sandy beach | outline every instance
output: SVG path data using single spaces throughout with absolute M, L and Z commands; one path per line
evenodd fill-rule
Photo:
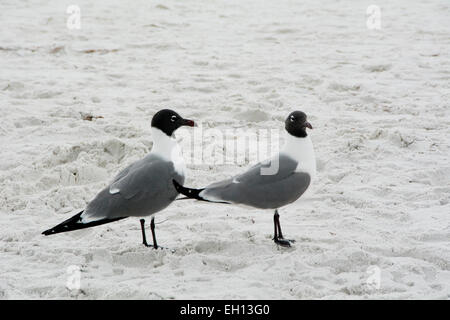
M 219 1 L 30 1 L 1 1 L 0 6 L 0 241 L 0 299 L 450 299 L 450 2 L 442 0 L 416 1 Z M 177 201 L 156 216 L 158 241 L 167 250 L 153 250 L 142 245 L 138 218 L 131 218 L 94 228 L 46 237 L 40 233 L 79 212 L 116 173 L 151 151 L 150 120 L 156 111 L 168 107 L 200 124 L 195 130 L 184 130 L 177 135 L 188 163 L 186 181 L 187 186 L 200 187 L 242 172 L 258 159 L 253 148 L 240 161 L 216 162 L 227 143 L 234 144 L 242 129 L 247 133 L 275 130 L 283 144 L 283 121 L 292 110 L 304 110 L 314 128 L 311 133 L 317 160 L 317 176 L 307 193 L 294 203 L 279 210 L 284 234 L 297 241 L 291 249 L 277 247 L 272 240 L 273 218 L 272 212 L 187 200 Z M 371 5 L 379 6 L 379 28 L 368 22 L 367 8 Z M 72 4 L 80 8 L 79 25 L 70 25 L 68 9 Z M 220 138 L 193 134 L 210 129 L 225 134 Z M 250 147 L 238 143 L 237 157 Z M 70 285 L 75 275 L 79 286 Z

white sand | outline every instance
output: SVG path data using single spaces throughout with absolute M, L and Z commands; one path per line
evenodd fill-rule
M 0 2 L 0 113 L 0 298 L 73 298 L 80 299 L 239 298 L 266 299 L 345 298 L 450 298 L 450 161 L 450 10 L 448 1 L 182 1 L 96 1 L 11 1 Z M 204 127 L 250 129 L 281 128 L 284 117 L 295 108 L 306 112 L 315 128 L 311 135 L 317 154 L 318 178 L 307 194 L 297 202 L 280 210 L 282 227 L 286 237 L 298 239 L 294 249 L 277 248 L 272 241 L 272 213 L 191 201 L 178 201 L 157 216 L 157 234 L 160 243 L 177 251 L 155 251 L 142 246 L 138 219 L 129 219 L 91 229 L 47 237 L 39 233 L 78 212 L 121 168 L 145 155 L 151 149 L 150 120 L 155 111 L 164 107 L 171 107 L 186 117 L 201 121 Z M 186 184 L 198 187 L 243 170 L 247 164 L 219 166 L 189 164 Z M 366 8 L 373 3 L 381 7 L 381 31 L 366 28 Z M 76 3 L 81 9 L 81 30 L 66 29 L 66 7 Z M 81 267 L 81 291 L 66 288 L 67 268 L 72 265 Z M 366 285 L 372 270 L 380 270 L 380 289 Z M 82 121 L 80 113 L 104 116 L 92 121 Z

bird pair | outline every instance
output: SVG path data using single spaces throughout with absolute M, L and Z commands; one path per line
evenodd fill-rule
M 179 147 L 175 139 L 174 132 L 181 126 L 194 126 L 194 121 L 183 118 L 172 110 L 164 109 L 156 113 L 152 118 L 151 129 L 153 140 L 153 147 L 150 153 L 142 159 L 130 165 L 120 172 L 107 187 L 100 191 L 84 210 L 67 220 L 50 229 L 43 232 L 44 236 L 96 226 L 130 217 L 141 217 L 140 221 L 144 245 L 158 249 L 155 232 L 154 215 L 171 204 L 180 193 L 189 198 L 210 202 L 235 204 L 262 209 L 274 210 L 274 242 L 282 246 L 289 247 L 293 241 L 284 238 L 281 230 L 278 209 L 298 199 L 308 188 L 316 170 L 313 146 L 306 129 L 312 129 L 305 113 L 298 111 L 291 112 L 285 121 L 286 143 L 279 153 L 267 160 L 257 164 L 242 174 L 210 185 L 201 189 L 192 189 L 184 187 L 186 167 Z M 144 217 L 151 216 L 150 226 L 154 244 L 148 245 L 146 238 Z

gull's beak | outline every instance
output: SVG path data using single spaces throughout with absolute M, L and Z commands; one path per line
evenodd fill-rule
M 305 122 L 304 126 L 310 129 L 313 129 L 312 125 L 308 122 Z
M 181 125 L 182 126 L 188 126 L 192 127 L 196 126 L 195 122 L 191 120 L 187 119 L 183 119 Z

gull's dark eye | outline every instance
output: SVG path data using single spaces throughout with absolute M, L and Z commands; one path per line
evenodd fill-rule
M 171 118 L 171 122 L 175 122 L 177 120 L 177 116 L 175 115 L 174 114 Z
M 291 116 L 290 119 L 291 122 L 294 122 L 295 121 L 295 117 L 293 116 Z

